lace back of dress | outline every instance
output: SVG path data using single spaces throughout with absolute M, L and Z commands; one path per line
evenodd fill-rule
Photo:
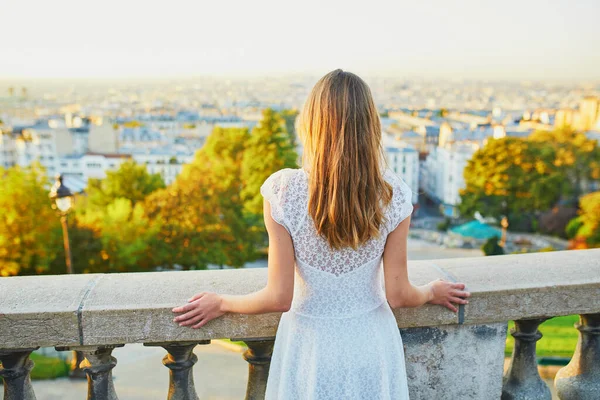
M 338 250 L 331 249 L 326 240 L 317 233 L 314 223 L 308 213 L 308 175 L 303 169 L 284 169 L 274 174 L 266 181 L 261 190 L 267 199 L 271 200 L 272 215 L 275 220 L 285 226 L 292 238 L 297 259 L 314 268 L 338 276 L 351 272 L 376 259 L 382 255 L 388 234 L 412 211 L 412 205 L 410 201 L 411 192 L 407 185 L 398 177 L 387 169 L 384 177 L 392 185 L 393 191 L 392 202 L 386 207 L 386 220 L 378 237 L 372 239 L 356 250 L 349 248 Z

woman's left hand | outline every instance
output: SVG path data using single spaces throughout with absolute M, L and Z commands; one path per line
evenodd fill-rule
M 211 320 L 221 316 L 225 313 L 222 309 L 222 298 L 219 294 L 210 292 L 202 292 L 189 299 L 186 305 L 171 309 L 175 313 L 183 313 L 172 320 L 182 326 L 190 326 L 195 329 L 199 328 Z

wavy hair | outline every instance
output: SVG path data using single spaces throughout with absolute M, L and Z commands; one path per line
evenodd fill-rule
M 383 179 L 384 162 L 381 143 L 381 122 L 368 85 L 358 75 L 337 69 L 322 77 L 313 88 L 297 120 L 296 129 L 304 144 L 303 165 L 309 176 L 309 192 L 308 211 L 314 222 L 317 232 L 326 239 L 332 249 L 350 247 L 356 249 L 362 244 L 379 235 L 384 219 L 384 209 L 392 199 L 392 187 Z

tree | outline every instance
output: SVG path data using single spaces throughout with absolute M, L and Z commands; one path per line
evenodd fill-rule
M 260 187 L 271 174 L 283 168 L 296 168 L 297 155 L 288 135 L 285 130 L 285 122 L 281 116 L 271 109 L 265 109 L 263 113 L 263 117 L 259 124 L 253 129 L 245 149 L 242 164 L 241 175 L 244 186 L 241 193 L 241 197 L 244 204 L 245 211 L 251 215 L 258 216 L 257 220 L 259 224 L 262 213 L 263 201 L 260 192 Z
M 499 238 L 496 236 L 489 238 L 482 247 L 483 252 L 487 256 L 502 255 L 505 253 L 503 248 L 499 245 Z
M 292 146 L 295 146 L 297 143 L 297 136 L 295 126 L 296 119 L 299 114 L 297 110 L 293 109 L 285 109 L 281 111 L 281 115 L 285 122 L 285 129 L 289 137 L 289 140 Z
M 489 139 L 487 145 L 476 152 L 468 163 L 464 171 L 465 187 L 461 192 L 461 203 L 459 207 L 461 214 L 471 216 L 477 211 L 485 214 L 497 216 L 506 214 L 511 221 L 515 216 L 547 210 L 556 204 L 562 194 L 564 182 L 563 176 L 553 162 L 555 158 L 555 149 L 543 143 L 516 138 Z
M 245 218 L 240 193 L 242 187 L 241 170 L 245 144 L 250 139 L 247 129 L 232 129 L 216 128 L 209 137 L 205 146 L 197 153 L 193 162 L 185 166 L 182 172 L 172 185 L 151 195 L 145 203 L 150 220 L 162 221 L 154 251 L 158 255 L 162 265 L 172 267 L 176 264 L 188 269 L 203 269 L 209 264 L 240 266 L 254 257 L 254 249 L 257 242 L 257 235 Z
M 600 149 L 596 140 L 588 139 L 585 134 L 565 128 L 552 131 L 537 131 L 530 135 L 529 140 L 535 142 L 542 143 L 553 148 L 555 156 L 553 163 L 560 171 L 564 175 L 565 181 L 563 188 L 563 194 L 565 198 L 569 199 L 575 204 L 582 193 L 585 183 L 600 180 Z
M 577 216 L 577 209 L 573 207 L 558 206 L 542 213 L 539 218 L 539 229 L 540 233 L 564 237 L 566 236 L 566 229 L 570 221 Z
M 55 248 L 62 245 L 59 220 L 51 206 L 51 202 L 48 196 L 49 184 L 45 169 L 37 162 L 28 167 L 13 167 L 6 169 L 0 168 L 0 225 L 0 276 L 5 276 L 21 274 L 35 274 L 48 270 L 56 255 Z
M 131 200 L 124 198 L 117 198 L 104 209 L 93 209 L 79 216 L 78 221 L 81 227 L 95 233 L 102 245 L 99 264 L 103 265 L 104 272 L 126 272 L 148 270 L 156 266 L 151 255 L 153 250 L 152 246 L 160 226 L 160 220 L 151 222 L 145 213 L 143 203 L 139 202 L 135 206 Z
M 583 196 L 580 200 L 580 216 L 572 220 L 568 226 L 571 236 L 576 228 L 575 239 L 584 239 L 589 246 L 596 247 L 600 247 L 600 192 L 594 192 Z
M 113 272 L 136 271 L 152 269 L 157 265 L 153 259 L 152 246 L 160 228 L 160 221 L 149 221 L 144 209 L 144 200 L 151 194 L 166 187 L 160 174 L 150 174 L 144 165 L 139 165 L 132 161 L 127 161 L 120 165 L 117 171 L 108 171 L 105 179 L 89 179 L 87 190 L 87 197 L 82 199 L 76 207 L 70 232 L 72 233 L 73 261 L 75 271 L 86 272 Z M 88 249 L 88 253 L 79 249 Z
M 104 208 L 118 198 L 122 198 L 130 200 L 134 206 L 138 202 L 142 201 L 151 193 L 159 189 L 165 188 L 165 184 L 160 174 L 150 174 L 145 166 L 137 164 L 133 161 L 126 161 L 120 165 L 119 169 L 115 171 L 107 171 L 107 176 L 103 179 L 89 179 L 88 184 L 87 193 L 90 201 L 90 205 Z
M 97 229 L 85 226 L 79 221 L 78 215 L 80 212 L 81 203 L 85 203 L 85 199 L 83 196 L 77 198 L 76 206 L 68 220 L 68 227 L 73 273 L 103 273 L 109 271 L 109 266 L 106 259 L 103 258 L 103 245 Z M 65 256 L 63 243 L 61 242 L 55 246 L 56 256 L 50 265 L 49 269 L 42 273 L 55 274 L 62 274 L 66 272 Z M 61 228 L 57 227 L 56 237 L 62 236 Z

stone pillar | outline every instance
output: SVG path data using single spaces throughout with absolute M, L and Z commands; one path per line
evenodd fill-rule
M 88 383 L 88 391 L 87 400 L 119 400 L 114 387 L 112 375 L 112 369 L 116 366 L 117 362 L 116 358 L 111 355 L 112 351 L 115 347 L 121 347 L 124 345 L 106 345 L 108 346 L 87 347 L 77 348 L 83 352 L 85 359 L 80 365 L 87 375 Z
M 538 371 L 536 352 L 536 343 L 542 336 L 538 329 L 539 325 L 549 318 L 533 319 L 519 320 L 515 321 L 515 327 L 510 332 L 515 340 L 514 347 L 509 369 L 503 379 L 502 400 L 552 400 L 551 391 L 541 378 Z
M 0 368 L 0 375 L 4 380 L 4 400 L 35 400 L 36 398 L 31 383 L 30 376 L 30 372 L 34 364 L 29 358 L 30 353 L 37 348 L 28 348 L 30 349 L 8 350 L 4 350 L 0 349 L 0 362 L 2 362 L 2 368 Z
M 199 398 L 196 392 L 194 384 L 192 369 L 197 360 L 197 356 L 193 352 L 194 348 L 200 344 L 210 344 L 210 340 L 202 340 L 204 341 L 182 342 L 145 343 L 144 346 L 162 346 L 168 353 L 163 359 L 163 363 L 169 370 L 170 382 L 169 380 L 168 400 L 198 400 Z
M 579 337 L 575 352 L 569 364 L 558 371 L 555 380 L 555 385 L 558 395 L 561 400 L 590 400 L 600 398 L 600 314 L 582 314 L 578 323 L 574 325 L 579 331 Z
M 271 359 L 274 343 L 274 339 L 270 338 L 256 339 L 231 339 L 237 341 L 244 341 L 249 348 L 243 354 L 244 359 L 249 363 L 249 370 L 246 397 L 246 400 L 261 400 L 265 398 L 266 387 Z

